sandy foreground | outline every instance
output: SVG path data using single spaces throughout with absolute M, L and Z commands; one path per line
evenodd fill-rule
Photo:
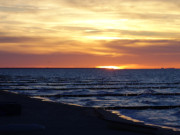
M 144 132 L 144 130 L 132 130 L 133 128 L 136 129 L 136 126 L 135 126 L 130 123 L 130 125 L 121 123 L 112 123 L 109 121 L 103 120 L 101 115 L 94 109 L 90 108 L 86 108 L 70 105 L 45 101 L 41 101 L 40 99 L 33 99 L 26 96 L 0 91 L 0 102 L 16 102 L 22 106 L 22 111 L 21 115 L 17 116 L 0 116 L 0 127 L 6 125 L 13 124 L 11 125 L 26 124 L 36 124 L 44 126 L 45 128 L 44 130 L 31 132 L 28 131 L 24 132 L 20 132 L 14 133 L 16 132 L 6 133 L 9 135 L 46 135 L 75 135 L 73 134 L 80 135 L 138 135 L 157 134 L 166 135 L 166 130 L 159 130 L 155 128 L 149 129 Z M 172 132 L 168 130 L 167 134 L 177 135 L 180 134 L 176 132 Z M 142 127 L 137 127 L 138 129 Z M 150 131 L 152 130 L 152 132 L 147 132 Z

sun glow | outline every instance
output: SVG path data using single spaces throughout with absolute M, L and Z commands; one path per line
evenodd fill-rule
M 110 69 L 125 69 L 125 67 L 123 66 L 98 66 L 95 68 L 99 68 Z
M 85 38 L 97 40 L 117 40 L 115 39 L 119 40 L 117 39 L 122 39 L 124 38 L 116 37 L 111 37 L 97 36 L 85 36 Z

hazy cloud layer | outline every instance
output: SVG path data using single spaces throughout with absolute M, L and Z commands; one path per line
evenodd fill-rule
M 2 57 L 17 56 L 16 60 L 18 60 L 20 55 L 28 56 L 28 59 L 32 58 L 32 62 L 35 57 L 42 59 L 46 58 L 55 60 L 56 58 L 49 55 L 55 55 L 63 61 L 67 58 L 77 60 L 81 55 L 95 65 L 97 60 L 103 61 L 103 64 L 138 64 L 143 65 L 144 62 L 148 62 L 151 64 L 144 64 L 145 65 L 150 66 L 154 63 L 161 63 L 166 65 L 165 61 L 174 65 L 178 65 L 178 57 L 180 58 L 178 50 L 180 49 L 180 31 L 179 27 L 180 17 L 180 0 L 95 0 L 26 0 L 0 0 L 0 55 L 2 52 Z M 131 60 L 134 56 L 135 61 Z
M 105 46 L 109 47 L 112 50 L 117 53 L 123 53 L 128 55 L 128 54 L 136 56 L 140 56 L 143 57 L 145 55 L 165 55 L 170 56 L 179 55 L 180 58 L 180 51 L 179 53 L 180 47 L 180 41 L 164 40 L 119 40 L 121 41 L 116 41 L 107 43 Z

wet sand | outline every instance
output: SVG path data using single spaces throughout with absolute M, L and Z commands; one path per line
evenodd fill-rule
M 73 134 L 82 135 L 139 135 L 154 134 L 154 130 L 153 133 L 141 133 L 141 131 L 131 131 L 131 127 L 125 128 L 127 130 L 122 130 L 118 124 L 119 128 L 112 128 L 118 125 L 116 124 L 118 123 L 112 123 L 108 121 L 101 119 L 99 113 L 98 114 L 96 109 L 91 108 L 87 108 L 76 106 L 57 103 L 45 101 L 41 101 L 40 99 L 33 99 L 23 95 L 20 95 L 12 93 L 1 91 L 0 94 L 0 102 L 15 102 L 21 105 L 22 107 L 22 111 L 21 115 L 17 116 L 0 116 L 0 127 L 4 125 L 13 124 L 39 124 L 44 126 L 45 128 L 44 130 L 35 132 L 29 132 L 7 133 L 10 135 L 10 134 L 17 135 L 15 134 L 22 135 L 75 135 Z M 122 124 L 126 127 L 128 127 L 126 125 Z

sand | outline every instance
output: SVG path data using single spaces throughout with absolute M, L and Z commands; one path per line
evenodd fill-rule
M 81 135 L 144 135 L 149 134 L 147 133 L 141 133 L 141 131 L 131 131 L 131 127 L 126 128 L 124 131 L 120 128 L 113 128 L 112 123 L 108 121 L 101 119 L 98 111 L 92 108 L 86 108 L 77 106 L 51 102 L 47 101 L 43 101 L 39 99 L 30 98 L 26 96 L 2 91 L 0 93 L 0 102 L 15 102 L 21 105 L 22 107 L 22 111 L 21 115 L 17 116 L 0 116 L 0 127 L 4 125 L 13 124 L 37 124 L 42 125 L 46 128 L 44 130 L 33 132 L 29 132 L 7 133 L 13 135 L 19 134 L 17 135 L 76 135 L 74 134 Z M 120 126 L 123 125 L 122 122 Z

